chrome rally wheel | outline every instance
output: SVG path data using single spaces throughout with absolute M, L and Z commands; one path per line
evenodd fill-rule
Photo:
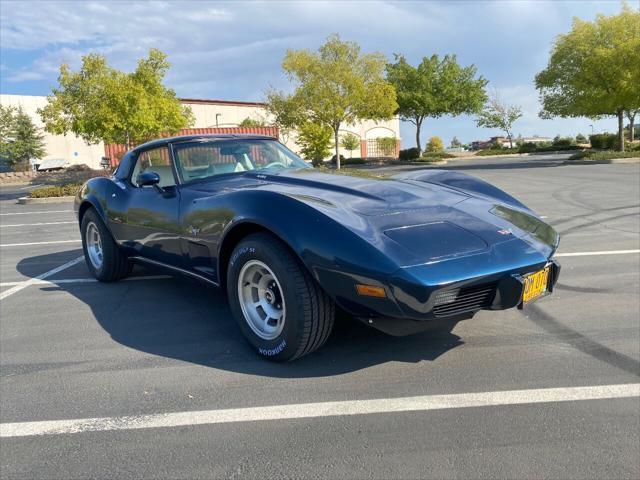
M 131 272 L 132 265 L 126 256 L 120 249 L 116 243 L 111 233 L 98 213 L 92 208 L 88 208 L 85 212 L 81 219 L 81 236 L 86 265 L 88 269 L 93 276 L 100 281 L 105 282 L 109 282 L 116 281 L 127 276 Z
M 103 252 L 101 236 L 97 226 L 94 222 L 89 222 L 86 229 L 86 235 L 85 237 L 87 253 L 90 261 L 94 268 L 98 270 L 102 267 L 103 261 Z
M 260 356 L 275 361 L 288 361 L 305 356 L 323 345 L 329 336 L 333 325 L 335 310 L 333 302 L 314 280 L 301 262 L 284 242 L 267 232 L 259 232 L 247 236 L 238 243 L 230 255 L 226 276 L 226 288 L 231 310 L 243 334 Z
M 249 260 L 241 269 L 238 280 L 238 293 L 241 310 L 247 323 L 256 335 L 265 340 L 273 340 L 281 334 L 284 327 L 286 315 L 285 303 L 280 283 L 273 271 L 264 263 L 258 260 Z

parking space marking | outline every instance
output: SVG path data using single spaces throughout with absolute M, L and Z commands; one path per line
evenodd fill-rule
M 79 263 L 84 260 L 84 256 L 80 256 L 66 263 L 37 276 L 33 278 L 20 283 L 5 291 L 0 293 L 0 300 L 3 300 L 12 295 L 34 284 L 39 281 L 49 277 L 53 275 L 71 267 Z
M 0 424 L 0 438 L 45 435 L 57 435 L 90 432 L 155 428 L 166 428 L 186 426 L 297 419 L 406 412 L 424 412 L 434 410 L 504 406 L 594 400 L 632 398 L 640 397 L 640 383 L 628 384 L 521 390 L 421 396 L 364 400 L 340 401 L 214 410 L 174 412 L 170 413 L 129 416 L 11 423 Z
M 46 210 L 44 211 L 40 211 L 18 212 L 14 212 L 0 213 L 0 216 L 17 215 L 41 214 L 58 213 L 73 213 L 73 210 Z
M 81 242 L 81 239 L 77 239 L 73 240 L 60 240 L 54 241 L 34 242 L 22 243 L 4 244 L 0 244 L 0 247 L 15 247 L 22 246 L 45 245 L 63 244 L 70 243 L 77 243 Z
M 51 285 L 51 286 L 67 284 L 97 283 L 99 281 L 91 276 L 86 278 L 76 278 L 66 279 L 46 280 L 42 279 L 32 282 L 29 286 Z M 146 276 L 142 276 L 128 277 L 121 280 L 122 281 L 160 280 L 174 278 L 168 275 L 150 275 Z M 8 287 L 22 284 L 25 281 L 17 281 L 13 282 L 1 282 L 0 287 Z
M 558 257 L 562 257 L 585 256 L 608 255 L 631 254 L 635 254 L 640 253 L 640 249 L 633 249 L 629 250 L 621 250 L 599 251 L 578 252 L 558 253 L 554 256 Z
M 18 224 L 0 225 L 0 228 L 17 227 L 37 226 L 52 225 L 71 224 L 75 224 L 78 222 L 74 221 L 64 221 L 60 222 L 44 222 L 40 223 L 24 224 Z

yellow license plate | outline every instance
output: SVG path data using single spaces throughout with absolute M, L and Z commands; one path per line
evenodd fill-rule
M 543 269 L 524 277 L 524 284 L 523 303 L 526 303 L 536 299 L 545 293 L 547 289 L 548 280 L 550 268 L 546 267 Z

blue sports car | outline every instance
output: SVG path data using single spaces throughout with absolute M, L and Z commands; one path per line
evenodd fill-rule
M 128 275 L 134 262 L 149 264 L 199 279 L 226 290 L 232 312 L 248 341 L 262 356 L 279 361 L 295 360 L 319 348 L 328 338 L 333 326 L 336 307 L 378 329 L 397 336 L 419 331 L 435 319 L 467 320 L 480 310 L 499 310 L 522 306 L 552 291 L 561 269 L 553 257 L 559 242 L 558 234 L 522 203 L 490 184 L 459 172 L 430 169 L 400 178 L 380 179 L 315 170 L 273 138 L 250 135 L 206 135 L 163 138 L 137 147 L 125 154 L 112 178 L 92 178 L 82 187 L 75 201 L 87 266 L 98 281 L 116 281 Z

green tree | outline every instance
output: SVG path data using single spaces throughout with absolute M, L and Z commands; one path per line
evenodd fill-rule
M 307 160 L 311 160 L 314 166 L 322 165 L 324 158 L 328 157 L 331 153 L 331 143 L 332 129 L 326 125 L 307 122 L 299 127 L 298 137 L 296 141 L 301 147 L 301 155 Z
M 571 31 L 558 37 L 552 50 L 547 67 L 535 76 L 535 84 L 540 93 L 543 108 L 539 115 L 543 118 L 559 117 L 586 117 L 595 119 L 607 116 L 616 116 L 618 120 L 618 148 L 624 152 L 624 112 L 640 108 L 640 13 L 624 4 L 620 14 L 612 16 L 598 15 L 593 23 L 574 18 Z
M 410 65 L 402 55 L 395 54 L 395 63 L 386 65 L 387 78 L 395 87 L 399 106 L 398 113 L 403 120 L 413 123 L 416 127 L 416 147 L 421 150 L 421 142 L 420 137 L 422 124 L 426 118 L 435 118 L 445 115 L 455 116 L 479 112 L 486 99 L 485 87 L 488 82 L 481 76 L 477 77 L 477 68 L 473 65 L 463 67 L 458 64 L 455 55 L 445 55 L 441 60 L 436 54 L 429 58 L 425 57 L 417 67 Z
M 460 148 L 462 145 L 460 141 L 458 140 L 456 136 L 455 135 L 451 141 L 451 145 L 450 143 L 451 148 Z
M 340 141 L 340 145 L 346 150 L 350 152 L 350 158 L 352 157 L 353 151 L 358 149 L 360 146 L 360 139 L 355 135 L 351 134 L 347 134 L 342 137 Z
M 139 60 L 135 71 L 130 73 L 121 72 L 108 65 L 105 57 L 97 54 L 90 54 L 82 57 L 82 68 L 77 72 L 72 72 L 67 64 L 60 67 L 59 86 L 53 89 L 46 106 L 39 110 L 46 131 L 55 134 L 74 133 L 89 143 L 100 142 L 125 144 L 128 149 L 131 145 L 168 133 L 172 134 L 193 124 L 193 116 L 190 109 L 180 103 L 174 91 L 165 87 L 162 82 L 170 65 L 165 54 L 155 49 L 151 49 L 147 58 Z
M 23 111 L 22 108 L 4 107 L 0 105 L 0 155 L 6 158 L 9 164 L 15 168 L 22 169 L 28 169 L 30 159 L 41 159 L 46 155 L 45 144 L 43 135 L 33 122 L 30 116 Z
M 588 143 L 588 139 L 582 134 L 580 132 L 577 136 L 576 134 L 575 140 L 576 144 L 584 144 Z
M 264 120 L 258 119 L 253 119 L 249 117 L 245 117 L 239 124 L 240 127 L 262 127 L 266 126 L 266 122 Z
M 426 151 L 431 153 L 436 152 L 441 152 L 444 150 L 444 146 L 443 142 L 441 138 L 437 136 L 432 136 L 428 141 L 426 147 Z
M 505 132 L 509 141 L 510 148 L 513 148 L 513 125 L 518 119 L 522 117 L 522 112 L 520 107 L 515 105 L 509 105 L 502 100 L 496 89 L 490 97 L 484 108 L 479 114 L 476 124 L 480 127 L 499 129 Z
M 342 125 L 354 123 L 361 120 L 382 120 L 392 118 L 398 106 L 394 88 L 383 77 L 385 59 L 381 53 L 361 54 L 360 46 L 353 42 L 342 41 L 338 34 L 330 35 L 316 53 L 306 50 L 287 50 L 283 63 L 283 69 L 296 86 L 294 93 L 281 100 L 293 102 L 293 110 L 298 112 L 304 121 L 328 127 L 333 131 L 335 152 L 337 157 L 337 168 L 340 168 L 338 131 Z
M 266 108 L 267 114 L 271 117 L 273 124 L 278 127 L 280 138 L 286 144 L 291 134 L 296 128 L 304 123 L 304 117 L 302 109 L 297 103 L 296 99 L 283 93 L 283 92 L 272 89 L 267 91 L 266 96 Z
M 15 108 L 10 106 L 4 106 L 0 103 L 0 157 L 9 160 L 11 153 L 11 146 L 14 136 L 14 118 Z

